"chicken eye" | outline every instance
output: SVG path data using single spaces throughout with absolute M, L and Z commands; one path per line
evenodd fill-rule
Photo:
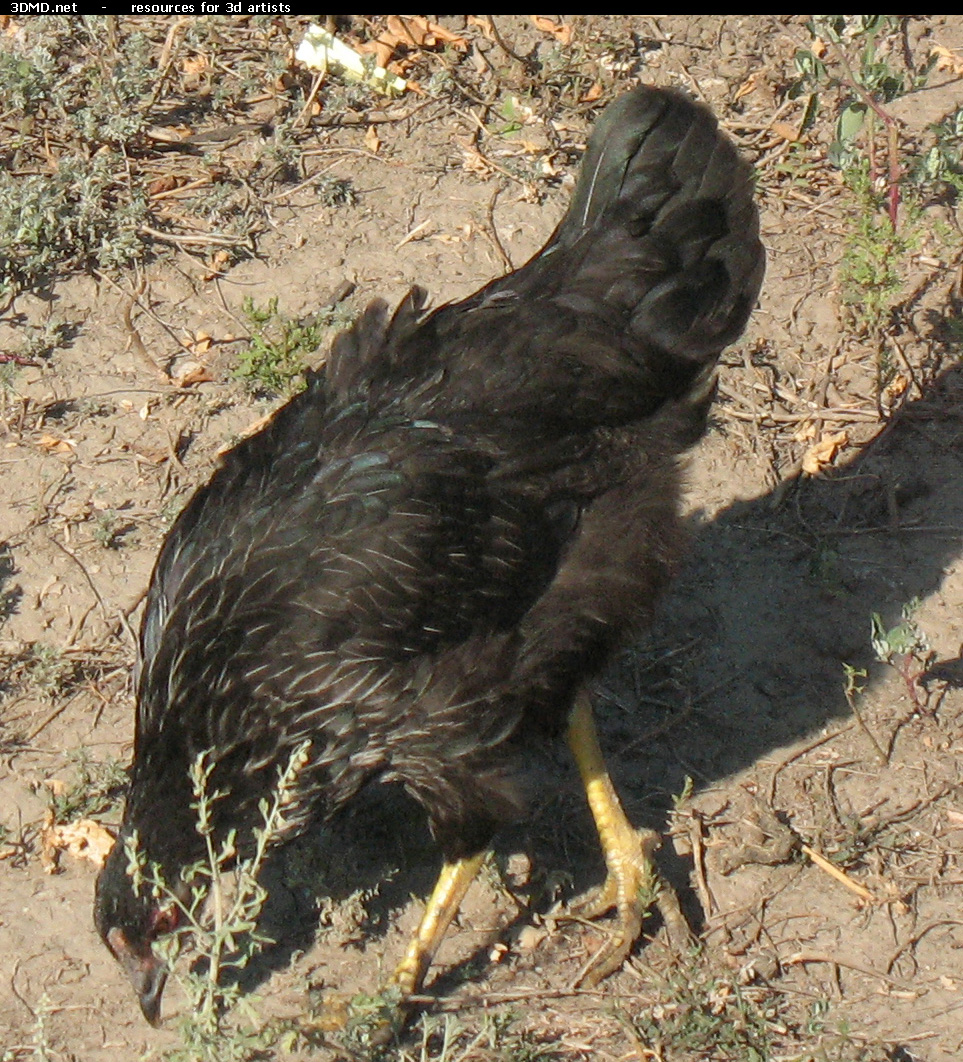
M 155 909 L 151 915 L 148 928 L 150 938 L 154 939 L 174 931 L 178 926 L 180 919 L 180 913 L 176 905 Z

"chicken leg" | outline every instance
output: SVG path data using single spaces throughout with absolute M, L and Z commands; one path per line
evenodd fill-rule
M 580 983 L 591 988 L 620 967 L 640 934 L 644 915 L 654 904 L 660 912 L 670 939 L 678 945 L 692 938 L 674 891 L 658 874 L 651 855 L 659 846 L 659 836 L 652 830 L 636 830 L 629 822 L 606 768 L 596 733 L 588 691 L 582 690 L 577 696 L 570 718 L 567 740 L 578 767 L 597 829 L 607 868 L 607 877 L 602 886 L 568 906 L 566 914 L 593 919 L 615 909 L 618 926 L 612 938 L 593 959 L 580 978 Z
M 403 957 L 389 981 L 389 987 L 397 987 L 404 999 L 418 991 L 436 952 L 470 885 L 477 875 L 487 855 L 486 851 L 443 866 L 418 928 Z

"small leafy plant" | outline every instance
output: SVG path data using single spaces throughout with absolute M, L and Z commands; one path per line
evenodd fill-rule
M 218 846 L 213 837 L 213 807 L 229 794 L 209 788 L 214 765 L 209 753 L 202 753 L 190 768 L 197 828 L 206 848 L 205 857 L 182 872 L 188 899 L 165 879 L 157 864 L 148 864 L 134 837 L 128 845 L 129 871 L 137 888 L 149 890 L 162 904 L 174 906 L 179 911 L 181 927 L 154 945 L 189 1000 L 189 1009 L 179 1023 L 183 1045 L 164 1055 L 168 1062 L 245 1062 L 271 1046 L 276 1032 L 259 1023 L 250 998 L 246 998 L 236 976 L 271 939 L 258 930 L 258 922 L 267 894 L 259 878 L 269 851 L 286 834 L 297 780 L 308 759 L 309 742 L 304 743 L 294 752 L 280 776 L 273 797 L 260 803 L 262 825 L 254 833 L 254 850 L 248 858 L 237 860 L 237 832 L 232 830 Z M 187 970 L 177 960 L 188 951 L 196 957 Z M 243 1013 L 240 1021 L 229 1016 L 233 1010 Z
M 714 974 L 695 958 L 690 965 L 676 967 L 661 988 L 661 1000 L 652 1007 L 632 1016 L 620 1014 L 622 1020 L 634 1033 L 647 1057 L 671 1060 L 696 1058 L 709 1060 L 738 1059 L 743 1062 L 766 1062 L 776 1056 L 775 1048 L 787 1030 L 780 1019 L 779 1008 L 774 996 L 764 990 L 739 984 L 732 976 Z
M 871 641 L 874 652 L 880 662 L 890 662 L 896 657 L 903 657 L 928 651 L 929 646 L 926 636 L 913 617 L 920 604 L 919 599 L 913 599 L 902 606 L 901 613 L 901 622 L 891 628 L 887 627 L 879 613 L 873 613 L 871 617 L 872 633 Z
M 250 344 L 239 356 L 239 362 L 233 376 L 242 381 L 253 391 L 289 397 L 304 388 L 305 359 L 319 347 L 323 334 L 323 327 L 315 322 L 304 323 L 290 319 L 278 312 L 278 297 L 271 298 L 266 307 L 258 307 L 249 296 L 243 302 L 243 311 L 251 326 Z
M 882 42 L 885 35 L 896 28 L 893 16 L 873 15 L 851 16 L 828 15 L 814 17 L 808 25 L 814 41 L 813 48 L 796 50 L 795 63 L 799 77 L 790 91 L 791 98 L 810 91 L 805 124 L 812 124 L 819 106 L 819 93 L 825 89 L 838 89 L 844 94 L 836 122 L 834 140 L 829 150 L 829 160 L 840 169 L 846 170 L 859 158 L 858 139 L 879 104 L 888 103 L 905 92 L 907 87 L 904 74 L 891 65 Z M 851 63 L 845 53 L 846 45 L 858 46 L 858 57 Z M 828 59 L 827 44 L 834 54 L 835 63 Z
M 118 760 L 99 761 L 92 759 L 86 748 L 81 748 L 68 756 L 75 766 L 76 778 L 73 784 L 61 791 L 51 791 L 51 808 L 57 821 L 64 822 L 79 818 L 86 818 L 101 814 L 117 800 L 127 780 L 126 770 Z

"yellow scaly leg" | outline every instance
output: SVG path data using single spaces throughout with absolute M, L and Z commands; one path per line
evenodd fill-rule
M 411 940 L 401 961 L 378 997 L 364 998 L 360 1008 L 356 1007 L 358 998 L 333 992 L 325 998 L 320 1014 L 297 1024 L 309 1037 L 316 1032 L 326 1033 L 340 1031 L 352 1023 L 366 1026 L 368 1039 L 373 1044 L 386 1043 L 404 1024 L 406 1013 L 406 1001 L 419 990 L 436 952 L 470 885 L 475 878 L 487 855 L 483 852 L 455 863 L 444 864 L 416 932 Z
M 416 993 L 420 988 L 428 969 L 449 925 L 458 911 L 468 888 L 477 875 L 488 853 L 483 852 L 454 863 L 445 863 L 441 871 L 418 928 L 397 968 L 389 981 L 389 985 L 399 988 L 403 998 Z
M 651 856 L 659 846 L 659 836 L 653 831 L 632 828 L 606 769 L 595 728 L 589 695 L 584 689 L 578 694 L 570 717 L 567 740 L 577 764 L 596 825 L 607 868 L 607 878 L 601 888 L 569 906 L 568 912 L 585 918 L 595 918 L 615 908 L 618 927 L 611 940 L 593 960 L 580 979 L 582 984 L 594 986 L 620 967 L 640 934 L 643 917 L 653 903 L 657 905 L 671 940 L 675 942 L 688 941 L 691 935 L 675 894 L 669 885 L 660 879 Z

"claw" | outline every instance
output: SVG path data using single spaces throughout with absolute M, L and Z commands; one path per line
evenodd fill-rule
M 435 954 L 471 883 L 477 874 L 488 853 L 483 852 L 443 866 L 418 928 L 410 942 L 404 956 L 381 992 L 374 997 L 332 994 L 325 998 L 319 1015 L 310 1022 L 301 1024 L 302 1031 L 312 1030 L 324 1033 L 344 1031 L 359 1038 L 365 1044 L 382 1045 L 390 1041 L 402 1028 L 407 1018 L 410 998 L 418 992 Z
M 652 906 L 658 907 L 671 942 L 678 947 L 692 938 L 674 890 L 659 875 L 652 856 L 659 846 L 659 836 L 652 830 L 634 830 L 626 815 L 606 769 L 598 742 L 587 694 L 583 691 L 575 701 L 567 738 L 578 766 L 597 828 L 607 867 L 607 877 L 602 886 L 568 906 L 566 914 L 592 919 L 597 918 L 615 909 L 616 925 L 612 938 L 592 960 L 579 978 L 579 984 L 592 987 L 620 968 L 640 935 L 643 919 Z
M 395 986 L 389 985 L 376 996 L 356 995 L 334 992 L 325 995 L 317 1011 L 307 1018 L 300 1018 L 293 1022 L 295 1028 L 308 1044 L 316 1047 L 328 1044 L 328 1036 L 336 1035 L 338 1042 L 348 1046 L 353 1044 L 363 1048 L 384 1046 L 389 1043 L 401 1032 L 407 1016 L 401 991 Z

